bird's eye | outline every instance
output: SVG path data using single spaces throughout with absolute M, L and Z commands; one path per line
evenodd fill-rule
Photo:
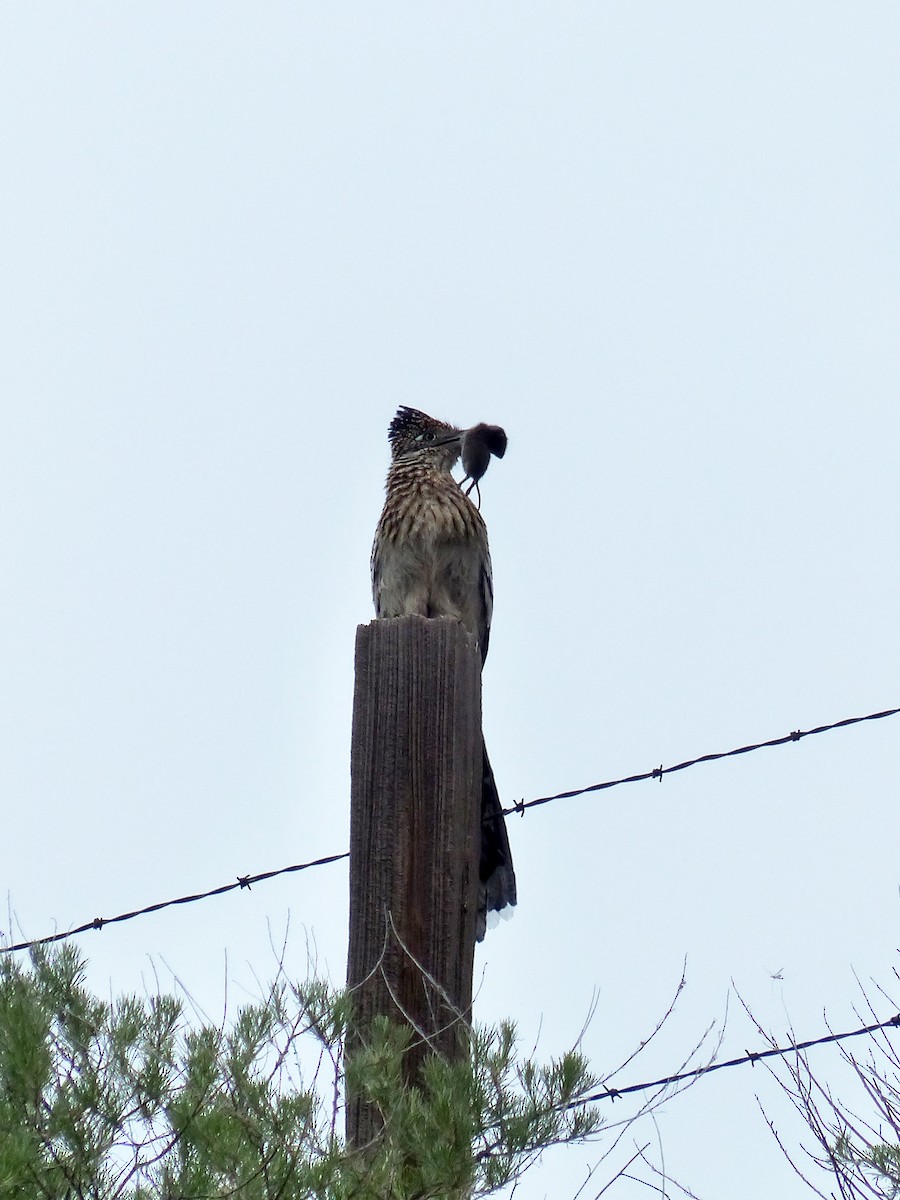
M 415 440 L 422 442 L 433 442 L 435 438 L 435 432 L 430 430 L 417 435 Z

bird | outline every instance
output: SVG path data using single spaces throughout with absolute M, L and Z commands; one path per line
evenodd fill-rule
M 481 497 L 479 482 L 487 470 L 492 454 L 500 459 L 504 456 L 508 442 L 505 431 L 499 426 L 480 423 L 463 432 L 461 443 L 461 456 L 465 477 L 462 482 L 471 481 L 465 493 L 470 496 L 473 487 L 476 491 L 480 511 Z
M 389 427 L 391 462 L 387 476 L 385 504 L 376 530 L 371 559 L 373 600 L 377 618 L 412 616 L 456 618 L 475 636 L 483 665 L 487 655 L 493 605 L 493 580 L 486 525 L 479 511 L 451 474 L 466 443 L 480 451 L 486 440 L 476 426 L 466 431 L 407 406 L 400 406 Z M 488 916 L 517 903 L 516 881 L 505 823 L 494 777 L 482 736 L 482 812 L 476 940 L 484 938 Z

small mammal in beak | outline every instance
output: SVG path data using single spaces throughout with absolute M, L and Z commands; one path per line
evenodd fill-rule
M 507 448 L 508 440 L 504 430 L 499 426 L 480 423 L 463 432 L 461 440 L 461 457 L 466 476 L 462 482 L 471 481 L 466 492 L 467 496 L 475 487 L 478 497 L 478 508 L 481 500 L 479 482 L 486 472 L 492 455 L 502 459 Z

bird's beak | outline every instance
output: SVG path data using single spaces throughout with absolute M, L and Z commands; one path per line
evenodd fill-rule
M 461 451 L 462 438 L 467 431 L 455 428 L 452 432 L 437 438 L 433 441 L 409 449 L 393 461 L 402 462 L 414 457 L 424 449 L 429 450 L 443 446 L 456 446 L 457 452 Z

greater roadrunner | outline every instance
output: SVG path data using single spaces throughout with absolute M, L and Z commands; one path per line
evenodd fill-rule
M 487 533 L 483 517 L 450 473 L 466 443 L 480 450 L 485 439 L 476 430 L 461 430 L 409 407 L 400 407 L 389 428 L 392 460 L 387 479 L 385 505 L 376 531 L 371 562 L 374 605 L 379 619 L 412 615 L 457 618 L 477 639 L 483 664 L 488 648 L 493 599 L 492 575 Z M 488 755 L 483 745 L 482 817 L 477 939 L 484 937 L 487 914 L 516 904 L 516 883 L 504 819 Z M 487 466 L 480 454 L 474 464 L 480 478 Z M 480 427 L 500 432 L 504 451 L 507 440 L 500 427 Z M 494 433 L 490 434 L 493 445 L 501 445 Z M 487 442 L 488 458 L 494 446 Z

